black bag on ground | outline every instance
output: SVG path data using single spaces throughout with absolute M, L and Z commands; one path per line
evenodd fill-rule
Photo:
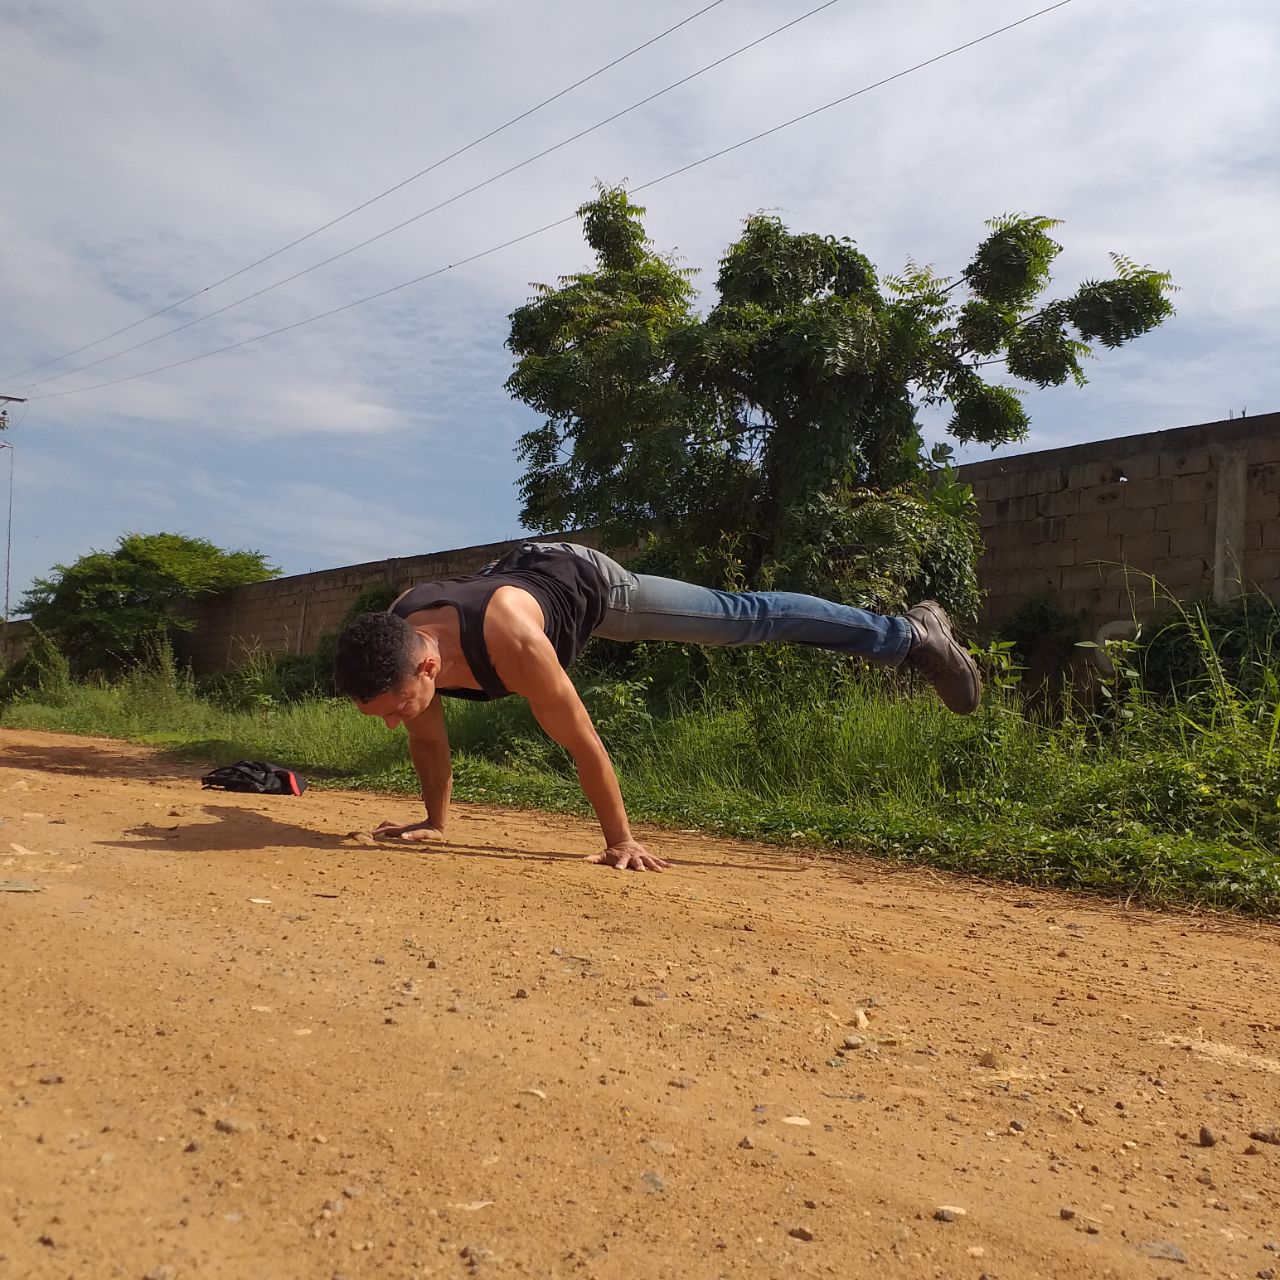
M 272 763 L 259 761 L 241 761 L 216 768 L 201 778 L 202 788 L 261 794 L 279 794 L 301 796 L 307 785 L 305 779 L 288 769 Z

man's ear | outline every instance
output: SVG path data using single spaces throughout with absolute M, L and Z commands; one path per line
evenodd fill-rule
M 439 675 L 440 667 L 439 654 L 429 647 L 424 645 L 416 667 L 416 673 L 421 676 L 426 676 L 433 679 Z

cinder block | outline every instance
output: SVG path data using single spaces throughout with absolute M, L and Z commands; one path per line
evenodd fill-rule
M 1096 510 L 1110 510 L 1122 507 L 1124 485 L 1117 483 L 1081 489 L 1078 508 L 1082 512 Z
M 1011 576 L 1009 581 L 1011 589 L 1007 594 L 1011 594 L 1023 600 L 1042 595 L 1059 593 L 1061 586 L 1061 570 L 1055 567 L 1041 567 L 1021 571 Z
M 1251 497 L 1256 494 L 1261 495 L 1272 495 L 1280 493 L 1280 463 L 1266 463 L 1268 464 L 1251 465 L 1248 469 L 1248 490 Z
M 1273 430 L 1266 434 L 1255 437 L 1249 441 L 1247 448 L 1247 456 L 1250 463 L 1263 463 L 1280 462 L 1280 431 Z
M 1212 572 L 1207 560 L 1198 556 L 1185 557 L 1172 557 L 1155 561 L 1151 567 L 1152 575 L 1160 586 L 1175 594 L 1189 596 L 1201 594 L 1212 585 Z
M 1108 532 L 1108 524 L 1111 513 L 1105 510 L 1096 510 L 1067 516 L 1065 522 L 1065 536 L 1075 541 L 1089 541 L 1106 538 Z
M 1038 513 L 1035 495 L 1003 500 L 992 505 L 995 523 L 1007 524 L 1035 518 Z
M 1004 574 L 1017 569 L 1030 568 L 1033 562 L 1034 547 L 1030 541 L 1022 540 L 1003 545 L 997 549 L 989 548 L 987 554 L 983 556 L 979 572 L 981 579 L 992 582 Z
M 1038 570 L 1072 565 L 1076 564 L 1076 543 L 1064 540 L 1059 541 L 1044 541 L 1036 543 L 1033 548 L 1033 566 Z
M 1190 449 L 1163 454 L 1160 460 L 1160 472 L 1163 477 L 1174 477 L 1204 473 L 1211 469 L 1211 458 L 1207 449 Z
M 1124 491 L 1123 500 L 1126 507 L 1136 509 L 1161 507 L 1168 503 L 1171 489 L 1171 481 L 1167 479 L 1154 479 L 1128 482 L 1122 486 Z
M 1208 523 L 1208 504 L 1203 502 L 1171 504 L 1158 508 L 1156 512 L 1155 528 L 1176 531 L 1195 529 L 1206 527 Z
M 1169 556 L 1170 534 L 1166 531 L 1151 531 L 1123 535 L 1121 548 L 1123 559 L 1129 564 L 1145 568 L 1157 560 Z
M 1280 549 L 1275 550 L 1265 550 L 1245 555 L 1244 574 L 1246 581 L 1249 585 L 1256 585 L 1274 595 L 1280 587 Z
M 1212 558 L 1214 541 L 1213 532 L 1208 526 L 1203 524 L 1199 526 L 1168 530 L 1170 555 L 1175 558 L 1192 557 L 1201 557 Z
M 1076 562 L 1080 564 L 1101 563 L 1116 563 L 1120 561 L 1120 552 L 1121 540 L 1119 536 L 1079 540 L 1076 545 Z
M 1159 473 L 1159 456 L 1155 454 L 1136 454 L 1121 459 L 1085 460 L 1069 468 L 1069 482 L 1072 487 L 1086 488 L 1119 483 L 1122 477 L 1131 482 L 1155 478 Z
M 1017 543 L 1023 540 L 1025 536 L 1025 526 L 1020 523 L 1011 523 L 1005 522 L 980 527 L 981 535 L 986 546 L 990 548 L 1003 548 Z
M 1131 607 L 1126 593 L 1113 589 L 1091 590 L 1068 593 L 1065 597 L 1067 609 L 1088 622 L 1090 632 L 1106 622 L 1131 616 Z
M 1216 494 L 1216 475 L 1211 472 L 1207 473 L 1181 476 L 1171 481 L 1170 500 L 1173 504 L 1210 501 Z
M 1067 488 L 1038 495 L 1037 514 L 1042 517 L 1062 517 L 1075 513 L 1079 508 L 1080 494 L 1078 490 Z
M 1056 492 L 1066 488 L 1068 483 L 1068 468 L 1059 467 L 1029 473 L 1027 491 L 1029 495 L 1035 495 Z
M 1110 536 L 1134 534 L 1154 530 L 1156 513 L 1153 507 L 1137 508 L 1126 507 L 1110 512 L 1108 519 L 1108 532 Z
M 1105 585 L 1103 568 L 1096 563 L 1088 564 L 1078 564 L 1062 569 L 1061 584 L 1063 592 L 1077 592 L 1102 589 Z

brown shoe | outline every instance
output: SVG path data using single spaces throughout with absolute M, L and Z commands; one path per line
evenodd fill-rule
M 955 639 L 950 619 L 942 607 L 934 601 L 923 601 L 908 610 L 905 615 L 911 624 L 915 638 L 903 663 L 919 671 L 929 680 L 948 709 L 957 714 L 971 714 L 980 704 L 982 685 L 978 669 L 971 656 Z

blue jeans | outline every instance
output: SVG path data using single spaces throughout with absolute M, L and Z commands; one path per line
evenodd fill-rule
M 818 647 L 857 656 L 881 665 L 898 665 L 905 657 L 915 634 L 907 618 L 886 616 L 807 595 L 787 592 L 725 592 L 661 577 L 633 574 L 600 552 L 574 544 L 552 544 L 592 560 L 609 585 L 609 606 L 594 635 L 619 641 L 665 641 L 724 646 L 785 643 Z

